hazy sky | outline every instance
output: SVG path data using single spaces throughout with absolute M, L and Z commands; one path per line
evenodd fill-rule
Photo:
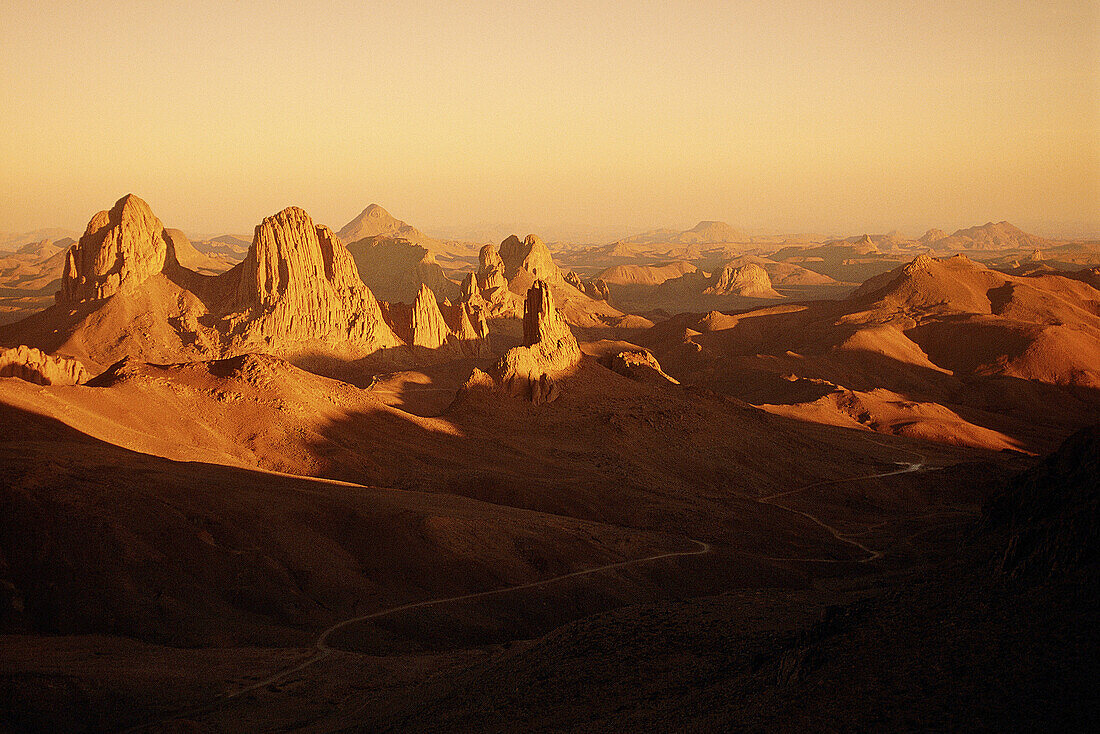
M 1096 0 L 1003 2 L 799 2 L 792 0 L 696 2 L 233 2 L 65 2 L 0 0 L 0 230 L 17 231 L 56 225 L 82 229 L 91 215 L 130 191 L 146 199 L 166 224 L 194 232 L 249 231 L 263 217 L 294 203 L 337 229 L 372 201 L 421 228 L 461 230 L 483 223 L 524 222 L 553 236 L 603 226 L 689 226 L 699 219 L 721 219 L 752 230 L 854 232 L 958 227 L 1004 219 L 1041 233 L 1100 232 L 1100 6 Z

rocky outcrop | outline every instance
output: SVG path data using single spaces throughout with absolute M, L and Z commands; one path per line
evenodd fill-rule
M 107 298 L 124 289 L 132 289 L 163 269 L 169 248 L 163 225 L 144 201 L 131 193 L 117 201 L 112 210 L 99 212 L 93 216 L 80 240 L 69 249 L 65 262 L 60 290 L 56 297 L 58 303 L 71 304 Z
M 559 393 L 555 381 L 557 377 L 569 371 L 579 363 L 581 354 L 578 344 L 568 325 L 555 308 L 549 284 L 538 279 L 528 291 L 525 303 L 523 326 L 524 341 L 522 346 L 512 348 L 505 353 L 495 368 L 495 377 L 510 393 L 528 398 L 537 403 L 555 399 Z
M 0 350 L 0 377 L 16 377 L 39 385 L 75 385 L 87 382 L 89 375 L 82 364 L 74 359 L 49 355 L 38 349 L 21 345 L 15 348 Z
M 1094 580 L 1100 575 L 1100 542 L 1096 530 L 1100 521 L 1100 485 L 1096 482 L 1100 467 L 1100 425 L 1095 425 L 1071 435 L 1061 447 L 1040 464 L 1009 481 L 1004 488 L 990 498 L 983 509 L 982 528 L 1003 537 L 1002 547 L 994 561 L 997 570 L 1007 578 L 1042 582 L 1082 572 L 1089 574 Z
M 447 349 L 451 352 L 457 351 L 466 356 L 483 356 L 488 353 L 488 327 L 480 310 L 469 304 L 439 304 L 432 290 L 423 285 L 412 304 L 382 302 L 383 315 L 398 337 L 408 345 L 433 350 Z
M 501 289 L 507 290 L 507 280 L 505 276 L 505 265 L 494 245 L 486 245 L 479 251 L 479 269 L 477 275 L 477 284 L 483 295 L 488 300 L 494 300 L 493 295 Z
M 459 302 L 466 307 L 470 316 L 474 321 L 500 317 L 519 317 L 521 313 L 521 298 L 510 291 L 508 281 L 505 277 L 505 265 L 494 245 L 486 245 L 479 251 L 479 266 L 476 274 L 467 274 L 460 289 Z
M 649 384 L 679 384 L 679 382 L 665 373 L 656 358 L 647 350 L 639 348 L 625 350 L 607 356 L 600 361 L 611 370 L 623 376 L 638 382 Z
M 607 283 L 603 279 L 599 278 L 589 281 L 584 281 L 573 271 L 569 271 L 565 276 L 565 282 L 575 288 L 583 294 L 594 300 L 601 300 L 605 301 L 609 299 L 610 293 Z
M 761 298 L 775 298 L 782 297 L 772 287 L 767 271 L 761 266 L 755 263 L 749 263 L 741 266 L 726 266 L 716 277 L 712 285 L 705 289 L 703 293 L 718 295 L 734 295 Z
M 441 266 L 429 250 L 408 240 L 383 237 L 378 237 L 351 243 L 347 247 L 355 261 L 360 277 L 377 298 L 384 301 L 411 303 L 422 285 L 426 285 L 435 293 L 437 301 L 454 300 L 458 297 L 459 290 L 455 283 L 447 278 Z
M 449 329 L 441 312 L 433 291 L 426 286 L 422 285 L 413 303 L 411 318 L 411 338 L 409 343 L 414 346 L 422 346 L 431 349 L 438 349 L 446 343 L 449 333 Z
M 245 260 L 224 276 L 233 288 L 234 303 L 238 311 L 230 320 L 233 334 L 246 340 L 260 339 L 273 346 L 287 346 L 314 341 L 350 346 L 360 351 L 398 345 L 398 340 L 384 320 L 377 300 L 361 280 L 351 255 L 337 237 L 324 225 L 315 225 L 306 212 L 296 207 L 290 207 L 266 219 L 256 228 L 252 245 Z
M 529 234 L 522 243 L 514 234 L 500 244 L 499 254 L 504 266 L 504 276 L 509 282 L 521 271 L 527 271 L 534 279 L 556 284 L 561 284 L 565 282 L 564 276 L 553 260 L 549 249 L 537 235 Z

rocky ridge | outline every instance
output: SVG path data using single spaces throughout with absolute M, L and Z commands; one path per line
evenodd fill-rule
M 21 345 L 15 348 L 0 350 L 0 377 L 16 377 L 32 383 L 44 385 L 71 385 L 82 384 L 88 381 L 89 375 L 82 364 L 74 359 L 49 355 L 36 348 Z

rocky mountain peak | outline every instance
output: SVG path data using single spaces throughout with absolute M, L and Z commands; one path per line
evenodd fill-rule
M 163 269 L 169 248 L 162 223 L 153 213 L 147 203 L 133 194 L 128 194 L 117 201 L 111 210 L 98 212 L 90 221 L 83 236 L 68 251 L 62 276 L 61 289 L 57 296 L 58 303 L 75 303 L 106 298 L 124 289 L 135 287 Z
M 504 264 L 504 277 L 510 281 L 521 270 L 527 271 L 533 278 L 558 283 L 564 283 L 564 276 L 553 260 L 549 249 L 537 235 L 530 234 L 521 242 L 514 234 L 501 243 L 499 251 L 500 257 Z
M 316 225 L 305 211 L 297 207 L 290 207 L 265 219 L 256 228 L 253 241 L 246 259 L 225 276 L 235 279 L 235 297 L 239 308 L 252 311 L 251 318 L 244 323 L 248 331 L 256 331 L 267 338 L 282 342 L 325 341 L 350 341 L 358 346 L 379 347 L 397 345 L 397 339 L 384 321 L 377 301 L 359 277 L 353 258 L 341 241 L 325 225 Z

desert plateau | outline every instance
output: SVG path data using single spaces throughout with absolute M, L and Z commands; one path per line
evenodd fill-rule
M 918 8 L 842 1 L 832 11 L 792 0 L 769 7 L 719 3 L 364 6 L 341 4 L 68 5 L 13 3 L 0 9 L 0 63 L 5 71 L 0 231 L 0 732 L 355 732 L 1096 731 L 1100 724 L 1100 276 L 1100 13 L 1088 2 Z

